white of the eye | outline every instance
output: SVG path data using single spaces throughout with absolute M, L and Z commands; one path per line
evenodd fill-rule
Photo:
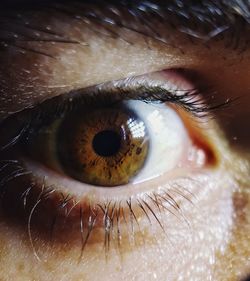
M 128 108 L 135 112 L 142 121 L 141 126 L 145 126 L 148 131 L 150 142 L 149 154 L 146 162 L 143 168 L 137 176 L 133 180 L 134 184 L 155 178 L 173 169 L 179 165 L 189 141 L 188 133 L 178 113 L 173 109 L 165 104 L 152 104 L 134 100 L 130 100 L 125 102 Z

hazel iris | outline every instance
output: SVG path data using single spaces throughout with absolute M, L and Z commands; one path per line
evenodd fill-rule
M 91 111 L 77 112 L 72 113 L 65 117 L 59 126 L 56 139 L 56 153 L 62 170 L 68 175 L 82 182 L 94 185 L 103 186 L 116 186 L 126 184 L 140 172 L 147 158 L 149 147 L 149 136 L 145 124 L 136 114 L 125 106 L 115 107 L 109 107 L 92 109 Z

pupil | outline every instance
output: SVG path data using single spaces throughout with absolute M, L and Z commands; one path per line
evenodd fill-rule
M 121 138 L 119 134 L 114 131 L 110 130 L 105 130 L 96 134 L 94 138 L 92 143 L 94 151 L 99 155 L 104 157 L 108 157 L 113 156 L 118 153 L 119 150 L 121 145 Z

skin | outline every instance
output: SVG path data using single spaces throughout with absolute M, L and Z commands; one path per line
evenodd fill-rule
M 219 162 L 212 168 L 205 167 L 195 172 L 188 167 L 181 172 L 199 182 L 198 187 L 191 181 L 187 181 L 184 186 L 195 195 L 194 206 L 189 202 L 178 197 L 182 210 L 189 224 L 185 220 L 166 212 L 161 215 L 166 234 L 155 221 L 150 227 L 145 218 L 141 217 L 143 234 L 137 229 L 133 243 L 126 236 L 119 251 L 113 242 L 107 258 L 103 249 L 102 230 L 93 236 L 79 261 L 81 242 L 79 238 L 68 235 L 60 242 L 58 237 L 53 242 L 34 233 L 36 254 L 30 244 L 30 240 L 25 227 L 9 219 L 1 211 L 0 224 L 0 280 L 9 280 L 151 280 L 239 280 L 249 273 L 250 241 L 250 227 L 249 214 L 250 210 L 249 191 L 249 134 L 247 121 L 250 116 L 249 76 L 250 72 L 250 51 L 240 53 L 225 46 L 224 42 L 211 41 L 208 48 L 198 40 L 195 45 L 182 35 L 171 33 L 174 45 L 183 47 L 184 53 L 175 47 L 151 39 L 146 42 L 143 37 L 131 33 L 127 35 L 135 44 L 130 44 L 121 39 L 113 39 L 103 36 L 99 36 L 84 26 L 78 40 L 86 42 L 90 47 L 64 44 L 48 45 L 46 50 L 57 57 L 56 61 L 47 57 L 29 53 L 23 54 L 16 50 L 6 50 L 1 55 L 1 79 L 7 81 L 9 102 L 3 95 L 0 111 L 2 121 L 7 115 L 7 111 L 18 111 L 27 106 L 74 89 L 83 88 L 109 81 L 171 68 L 184 68 L 193 70 L 192 79 L 198 83 L 212 86 L 215 91 L 215 99 L 218 104 L 229 98 L 241 98 L 228 107 L 215 113 L 215 117 L 199 129 L 209 141 L 209 147 L 217 155 Z M 65 33 L 79 37 L 75 23 L 65 24 L 60 18 L 51 20 L 51 24 L 60 26 Z M 163 186 L 175 177 L 168 174 L 164 179 Z M 161 184 L 156 180 L 149 188 L 156 188 Z M 122 189 L 122 196 L 126 196 L 130 192 Z M 15 73 L 10 82 L 8 73 Z M 144 190 L 146 185 L 140 185 L 139 189 Z M 12 84 L 20 86 L 11 88 Z M 17 96 L 18 101 L 13 103 Z

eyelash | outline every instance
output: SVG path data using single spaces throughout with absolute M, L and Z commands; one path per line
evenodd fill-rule
M 202 98 L 199 89 L 182 90 L 185 92 L 180 94 L 180 90 L 173 90 L 169 91 L 159 86 L 144 86 L 140 85 L 133 88 L 122 88 L 126 82 L 115 88 L 112 86 L 107 89 L 103 88 L 102 84 L 93 88 L 87 89 L 87 94 L 82 90 L 76 90 L 58 97 L 50 99 L 38 105 L 34 108 L 25 110 L 17 115 L 23 115 L 22 120 L 24 124 L 19 130 L 18 134 L 6 141 L 5 145 L 0 143 L 0 152 L 14 145 L 29 134 L 29 132 L 38 129 L 42 125 L 74 110 L 76 108 L 82 106 L 104 106 L 118 103 L 123 100 L 139 100 L 148 103 L 167 103 L 177 105 L 192 115 L 197 119 L 201 119 L 210 116 L 213 111 L 224 108 L 229 105 L 233 101 L 228 99 L 224 103 L 207 105 L 213 100 L 207 96 L 207 102 Z M 2 127 L 5 127 L 5 124 L 11 117 L 0 125 L 0 132 Z M 12 118 L 16 118 L 15 113 Z
M 81 242 L 82 245 L 80 250 L 79 261 L 80 262 L 86 247 L 91 239 L 90 237 L 93 233 L 94 229 L 101 227 L 104 231 L 103 243 L 105 255 L 107 259 L 111 244 L 116 242 L 120 252 L 123 248 L 122 241 L 127 240 L 134 245 L 130 240 L 134 240 L 137 230 L 141 237 L 139 238 L 144 240 L 144 233 L 142 232 L 140 223 L 135 208 L 140 210 L 140 216 L 145 215 L 147 219 L 149 226 L 152 226 L 154 220 L 157 223 L 163 233 L 167 235 L 165 227 L 161 218 L 162 213 L 166 212 L 176 217 L 179 221 L 184 223 L 186 227 L 190 227 L 188 219 L 186 218 L 178 201 L 184 200 L 193 207 L 196 198 L 194 194 L 185 188 L 185 181 L 190 179 L 183 179 L 184 183 L 169 184 L 167 189 L 163 188 L 157 192 L 145 193 L 143 197 L 129 198 L 123 201 L 118 201 L 110 200 L 103 204 L 97 203 L 91 205 L 90 203 L 84 208 L 79 201 L 75 201 L 74 198 L 69 195 L 60 194 L 59 204 L 56 206 L 52 203 L 54 211 L 50 216 L 52 221 L 46 233 L 44 225 L 40 225 L 40 221 L 31 221 L 36 211 L 38 215 L 47 216 L 42 210 L 36 210 L 50 199 L 53 203 L 53 195 L 56 189 L 44 185 L 42 191 L 37 194 L 36 183 L 31 183 L 19 197 L 16 202 L 23 204 L 23 210 L 27 216 L 25 216 L 27 225 L 27 230 L 34 256 L 41 262 L 40 256 L 36 250 L 31 227 L 33 222 L 35 236 L 41 233 L 47 237 L 45 241 L 50 241 L 57 242 L 53 237 L 60 238 L 65 236 L 64 231 L 73 222 L 67 222 L 67 220 L 73 212 L 78 213 L 78 220 L 80 228 Z M 4 172 L 4 168 L 13 168 L 12 173 L 7 175 L 0 183 L 1 194 L 0 198 L 2 206 L 15 209 L 13 205 L 9 206 L 9 202 L 4 201 L 5 191 L 3 187 L 11 181 L 31 173 L 22 167 L 22 163 L 17 160 L 7 160 L 5 161 L 0 161 L 0 173 Z M 96 225 L 100 212 L 102 223 L 97 227 Z M 121 227 L 122 222 L 126 225 L 126 230 L 122 232 Z M 63 224 L 61 225 L 60 217 L 63 213 Z M 59 231 L 55 234 L 55 229 L 59 224 Z M 50 218 L 46 217 L 46 221 L 50 221 Z M 195 183 L 199 186 L 199 181 Z
M 169 187 L 167 191 L 163 189 L 159 192 L 145 193 L 144 198 L 129 198 L 126 200 L 117 202 L 111 200 L 102 204 L 98 203 L 92 206 L 89 204 L 85 209 L 78 206 L 79 202 L 75 202 L 73 198 L 61 194 L 61 202 L 56 207 L 56 211 L 52 218 L 52 222 L 48 230 L 49 240 L 52 241 L 55 236 L 57 239 L 64 235 L 64 227 L 69 227 L 67 220 L 76 207 L 77 208 L 78 220 L 80 226 L 81 244 L 81 249 L 79 258 L 79 262 L 81 261 L 85 248 L 91 240 L 90 236 L 93 235 L 93 231 L 101 227 L 104 232 L 103 237 L 101 237 L 99 242 L 103 239 L 104 252 L 107 259 L 111 246 L 111 242 L 116 243 L 120 252 L 123 246 L 121 240 L 125 241 L 127 239 L 132 246 L 133 242 L 129 241 L 135 239 L 137 231 L 141 235 L 140 239 L 144 239 L 144 233 L 142 232 L 140 223 L 137 215 L 135 212 L 136 207 L 140 209 L 140 216 L 145 214 L 149 226 L 153 226 L 154 220 L 158 225 L 160 230 L 167 236 L 166 229 L 160 216 L 163 212 L 167 212 L 171 215 L 175 216 L 178 220 L 186 225 L 186 227 L 190 227 L 188 219 L 186 218 L 178 201 L 183 199 L 192 206 L 194 206 L 195 195 L 188 190 L 183 185 Z M 31 220 L 36 208 L 44 201 L 49 200 L 50 195 L 54 192 L 54 188 L 46 187 L 36 200 L 32 209 L 28 211 L 28 218 L 27 225 L 30 242 L 35 256 L 39 261 L 41 259 L 35 248 L 31 227 Z M 28 200 L 29 193 L 33 191 L 29 187 L 26 191 L 22 199 L 25 205 Z M 58 218 L 64 211 L 64 225 L 61 225 Z M 101 226 L 96 226 L 100 212 L 102 221 Z M 121 223 L 125 223 L 126 230 L 121 232 Z M 61 229 L 55 234 L 56 223 Z M 38 226 L 38 231 L 44 231 L 43 226 Z M 68 207 L 72 202 L 72 206 Z M 37 226 L 36 222 L 33 223 Z M 159 210 L 159 216 L 157 213 Z

